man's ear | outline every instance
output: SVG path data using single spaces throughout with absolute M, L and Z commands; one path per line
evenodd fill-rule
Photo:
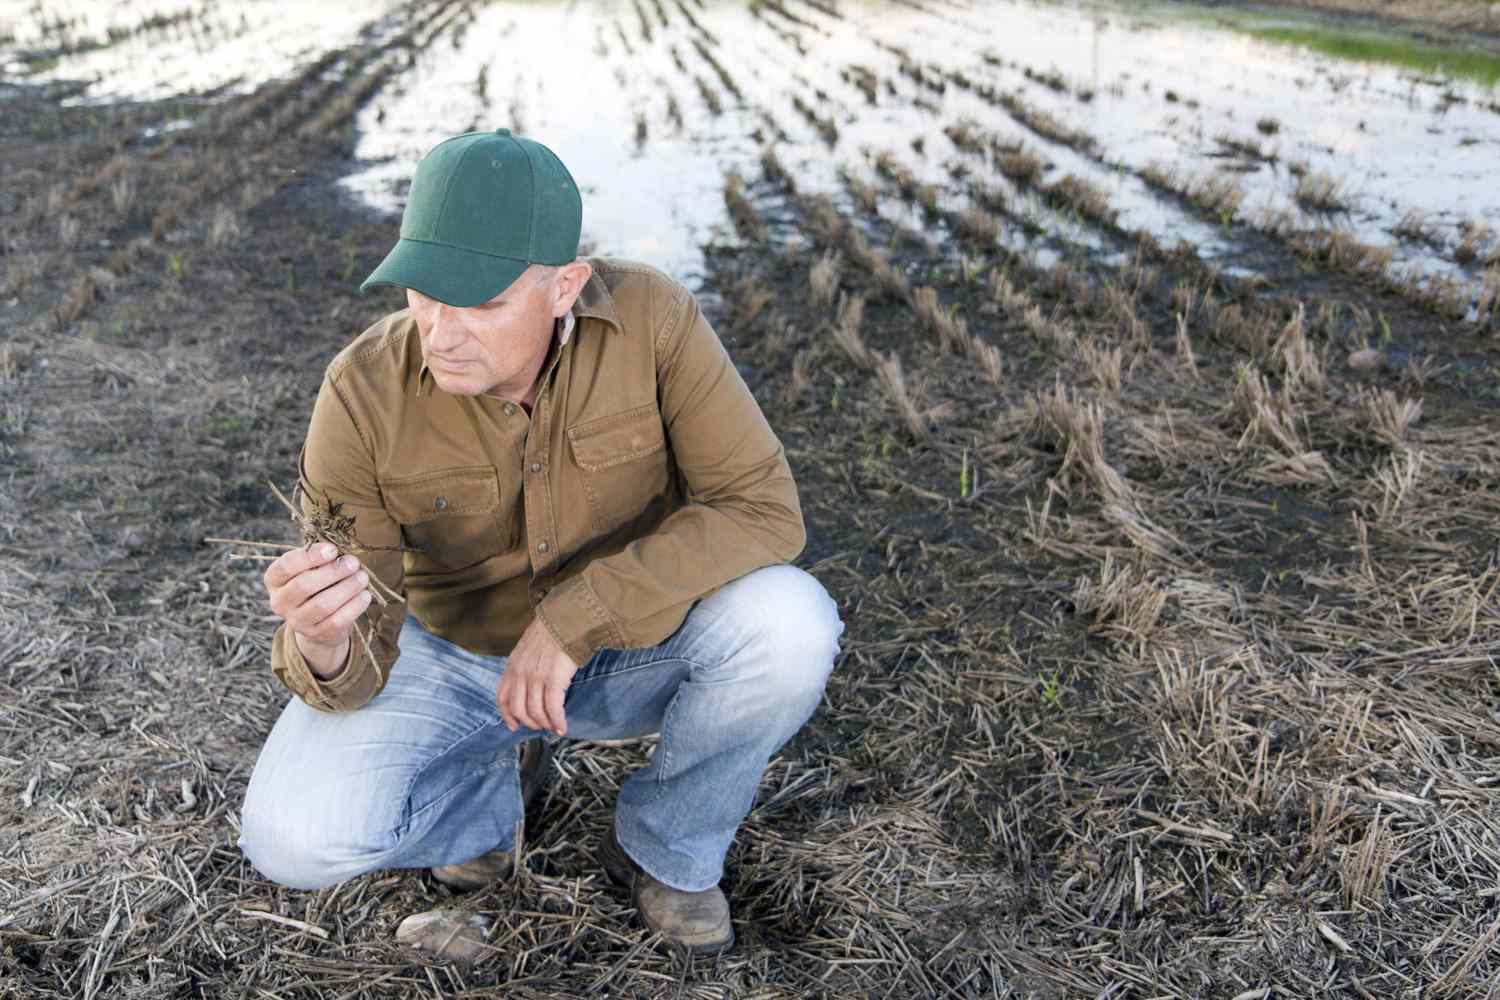
M 561 267 L 557 275 L 556 284 L 557 297 L 554 304 L 554 315 L 561 316 L 569 311 L 593 273 L 591 265 L 587 261 L 576 260 Z

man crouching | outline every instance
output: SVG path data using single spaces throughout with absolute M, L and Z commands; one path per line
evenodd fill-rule
M 801 507 L 783 449 L 690 292 L 650 267 L 622 260 L 577 258 L 582 200 L 571 175 L 549 148 L 503 129 L 448 138 L 418 163 L 397 245 L 363 284 L 404 287 L 408 305 L 363 333 L 328 365 L 300 462 L 304 504 L 339 503 L 362 547 L 358 559 L 322 544 L 286 552 L 264 574 L 272 609 L 284 620 L 273 641 L 273 673 L 294 693 L 261 751 L 246 793 L 239 846 L 263 875 L 296 889 L 324 887 L 379 868 L 425 867 L 454 888 L 477 887 L 506 874 L 528 795 L 540 789 L 559 737 L 595 740 L 661 735 L 648 763 L 625 780 L 599 859 L 611 878 L 628 887 L 647 926 L 697 953 L 720 952 L 735 940 L 727 902 L 718 886 L 728 845 L 750 808 L 770 756 L 812 716 L 833 666 L 843 625 L 824 587 L 790 562 L 805 544 Z M 372 602 L 370 576 L 406 601 Z

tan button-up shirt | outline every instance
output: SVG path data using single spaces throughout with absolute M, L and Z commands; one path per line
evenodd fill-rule
M 369 607 L 360 622 L 372 632 L 371 656 L 355 638 L 347 666 L 328 682 L 315 678 L 283 623 L 273 642 L 273 671 L 285 686 L 317 710 L 354 710 L 379 693 L 398 661 L 397 635 L 408 609 L 429 631 L 475 653 L 507 656 L 533 617 L 539 617 L 571 658 L 582 666 L 601 648 L 643 648 L 661 643 L 681 625 L 692 603 L 753 569 L 793 560 L 806 542 L 801 507 L 783 448 L 690 291 L 649 266 L 595 257 L 594 273 L 572 308 L 572 323 L 556 332 L 540 376 L 533 411 L 491 396 L 459 397 L 438 390 L 423 364 L 418 329 L 406 310 L 391 314 L 362 334 L 329 363 L 300 460 L 304 493 L 342 504 L 341 514 L 353 514 L 364 566 L 407 600 Z

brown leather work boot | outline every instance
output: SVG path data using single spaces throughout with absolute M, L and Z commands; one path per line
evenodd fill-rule
M 728 949 L 734 942 L 734 933 L 726 896 L 717 886 L 697 893 L 679 890 L 663 884 L 648 874 L 630 858 L 619 844 L 612 825 L 599 848 L 597 857 L 611 880 L 630 889 L 633 901 L 646 925 L 670 942 L 683 946 L 693 954 L 712 955 Z
M 512 850 L 495 849 L 467 862 L 433 867 L 431 871 L 434 878 L 455 890 L 471 890 L 480 888 L 506 877 L 511 873 L 513 865 Z M 520 777 L 524 808 L 527 813 L 531 812 L 549 778 L 552 753 L 551 745 L 545 739 L 537 738 L 522 744 L 519 749 L 521 773 Z

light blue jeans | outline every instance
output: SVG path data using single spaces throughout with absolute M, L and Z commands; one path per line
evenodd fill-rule
M 239 847 L 263 876 L 296 889 L 319 889 L 377 869 L 426 867 L 466 861 L 497 847 L 510 848 L 522 812 L 517 747 L 537 731 L 506 728 L 494 700 L 507 658 L 477 655 L 436 637 L 408 616 L 399 638 L 400 655 L 384 690 L 351 713 L 324 714 L 293 698 L 279 717 L 254 767 L 242 809 Z M 646 872 L 674 888 L 696 892 L 718 884 L 728 846 L 751 806 L 770 756 L 805 724 L 821 698 L 844 629 L 836 604 L 813 576 L 790 565 L 774 565 L 746 574 L 693 605 L 681 627 L 657 647 L 600 651 L 575 674 L 565 701 L 569 739 L 623 739 L 661 732 L 648 764 L 630 775 L 621 788 L 613 821 L 620 845 Z

